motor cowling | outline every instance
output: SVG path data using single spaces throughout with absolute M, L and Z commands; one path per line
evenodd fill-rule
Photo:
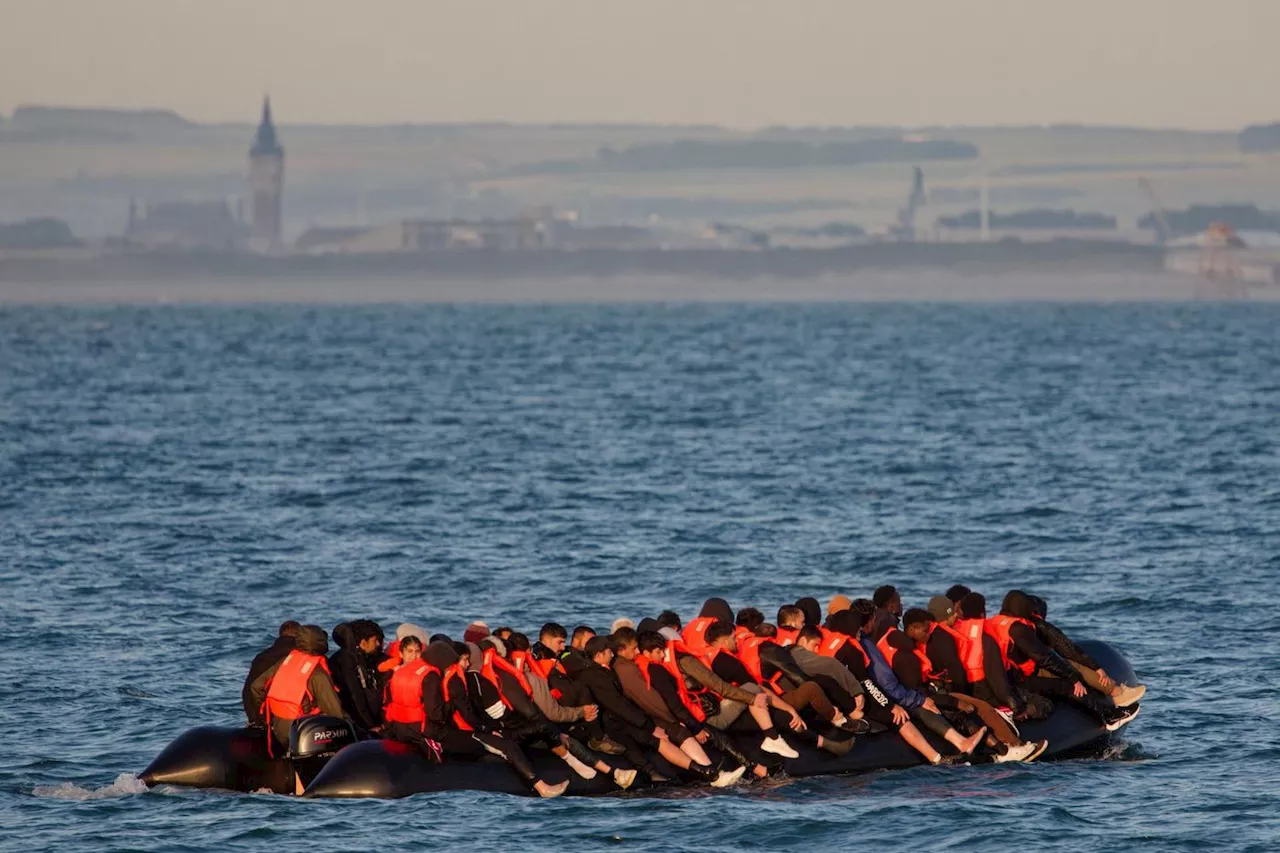
M 309 783 L 338 751 L 358 740 L 355 728 L 349 721 L 332 716 L 316 715 L 295 719 L 290 729 L 288 757 L 304 787 Z

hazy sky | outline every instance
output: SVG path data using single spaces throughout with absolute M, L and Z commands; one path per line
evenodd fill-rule
M 1246 123 L 1280 119 L 1280 0 L 612 0 L 0 0 L 0 113 L 22 103 L 170 107 L 198 120 L 251 120 L 262 91 L 269 89 L 282 122 L 567 121 L 695 122 L 750 126 L 772 124 L 900 124 L 1081 122 L 1234 129 Z

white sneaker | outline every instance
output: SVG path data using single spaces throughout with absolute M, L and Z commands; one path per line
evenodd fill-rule
M 995 708 L 996 712 L 1003 718 L 1017 736 L 1020 737 L 1020 733 L 1014 720 L 1012 712 L 1010 710 L 1002 708 Z
M 1008 746 L 1004 754 L 1000 755 L 995 755 L 993 759 L 994 763 L 1019 762 L 1028 760 L 1037 750 L 1039 743 L 1026 742 L 1015 746 Z
M 1036 749 L 1030 757 L 1026 760 L 1029 762 L 1033 761 L 1040 757 L 1045 751 L 1049 745 L 1049 742 L 1046 738 L 1037 742 L 1033 742 L 1036 747 Z
M 581 778 L 589 780 L 594 779 L 597 775 L 597 771 L 584 763 L 571 754 L 566 753 L 562 760 Z
M 620 789 L 625 790 L 629 788 L 634 782 L 637 776 L 637 771 L 633 769 L 615 769 L 612 774 L 615 783 Z
M 847 719 L 842 712 L 837 711 L 835 717 L 831 720 L 831 724 L 836 727 L 842 727 L 847 723 Z
M 1125 709 L 1125 713 L 1104 726 L 1108 732 L 1114 732 L 1133 720 L 1138 715 L 1140 708 L 1136 706 Z
M 1115 694 L 1111 697 L 1113 702 L 1118 708 L 1131 706 L 1142 699 L 1145 694 L 1145 686 L 1135 686 L 1121 685 Z
M 711 787 L 722 788 L 727 787 L 736 783 L 742 776 L 747 768 L 740 766 L 734 770 L 720 772 L 716 778 L 710 782 Z
M 799 757 L 799 753 L 794 750 L 780 735 L 772 738 L 765 738 L 760 748 L 764 751 L 786 758 L 794 759 Z
M 556 785 L 548 785 L 541 791 L 537 791 L 542 798 L 554 798 L 563 795 L 569 786 L 569 781 L 567 780 Z

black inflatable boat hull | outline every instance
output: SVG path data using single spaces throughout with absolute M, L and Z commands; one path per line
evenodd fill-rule
M 528 796 L 531 792 L 503 760 L 495 757 L 430 765 L 414 749 L 392 741 L 374 740 L 351 744 L 337 753 L 307 787 L 305 797 L 355 797 L 399 798 L 418 793 L 471 790 Z M 266 789 L 281 793 L 294 792 L 293 770 L 287 760 L 267 756 L 265 734 L 256 730 L 203 727 L 186 732 L 160 754 L 140 777 L 146 783 L 251 791 Z M 784 761 L 786 773 L 796 777 L 852 773 L 907 768 L 923 764 L 923 758 L 892 732 L 858 737 L 849 753 L 840 757 L 798 744 L 799 758 Z M 1050 745 L 1040 760 L 1097 754 L 1110 736 L 1091 715 L 1060 702 L 1047 720 L 1027 722 L 1020 726 L 1023 737 L 1032 740 L 1047 739 Z M 607 773 L 587 781 L 573 774 L 562 761 L 545 750 L 527 750 L 540 777 L 553 784 L 568 779 L 570 795 L 600 795 L 618 790 Z M 1090 642 L 1082 644 L 1115 679 L 1129 683 L 1137 683 L 1133 670 L 1121 655 L 1105 643 Z M 951 750 L 938 738 L 927 735 L 944 754 Z

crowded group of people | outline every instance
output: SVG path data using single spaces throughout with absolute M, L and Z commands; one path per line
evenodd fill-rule
M 1035 760 L 1048 743 L 1022 739 L 1019 722 L 1047 717 L 1056 702 L 1072 703 L 1113 731 L 1136 716 L 1144 687 L 1118 683 L 1065 633 L 1048 621 L 1045 601 L 1016 589 L 1005 595 L 997 613 L 989 616 L 984 596 L 958 584 L 921 607 L 906 610 L 894 586 L 880 587 L 870 600 L 833 596 L 824 612 L 814 597 L 782 605 L 772 623 L 754 606 L 733 611 L 723 599 L 713 598 L 687 623 L 671 610 L 639 621 L 617 619 L 607 633 L 548 622 L 534 636 L 477 621 L 467 626 L 460 640 L 402 623 L 389 644 L 380 625 L 366 619 L 339 624 L 331 634 L 337 650 L 329 655 L 329 637 L 321 627 L 285 621 L 275 642 L 253 659 L 242 696 L 249 724 L 266 726 L 273 754 L 285 754 L 293 721 L 315 713 L 343 717 L 363 732 L 408 744 L 432 763 L 497 754 L 542 797 L 559 796 L 569 783 L 542 780 L 524 750 L 531 745 L 549 749 L 583 779 L 605 774 L 623 790 L 642 772 L 656 783 L 678 778 L 728 787 L 747 774 L 762 778 L 782 768 L 782 759 L 798 758 L 797 743 L 838 756 L 848 753 L 858 735 L 893 731 L 930 763 Z M 927 729 L 948 745 L 944 754 L 922 732 Z

